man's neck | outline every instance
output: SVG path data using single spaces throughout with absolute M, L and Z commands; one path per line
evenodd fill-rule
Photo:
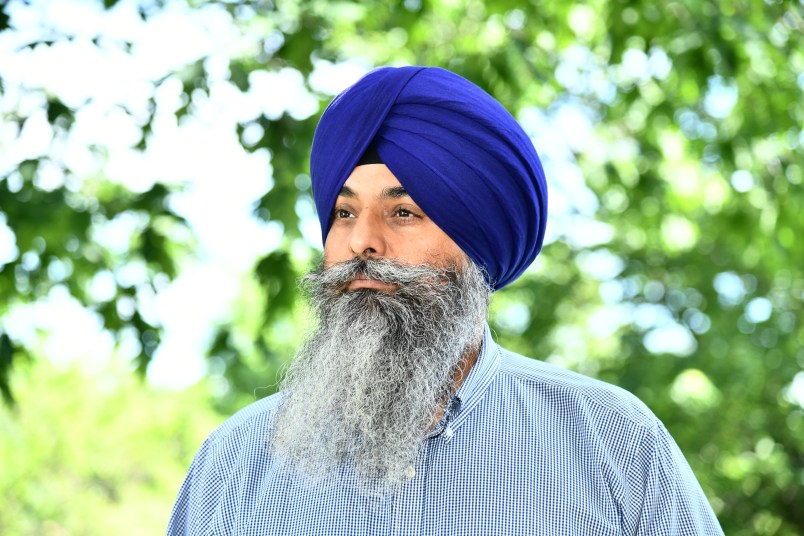
M 463 357 L 459 363 L 453 376 L 453 389 L 451 394 L 458 390 L 465 380 L 469 373 L 476 363 L 479 358 L 482 345 L 482 337 L 477 343 L 472 345 L 465 353 Z

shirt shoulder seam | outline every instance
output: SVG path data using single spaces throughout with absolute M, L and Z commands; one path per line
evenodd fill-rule
M 213 466 L 222 479 L 230 473 L 221 464 L 226 457 L 221 452 L 227 441 L 237 441 L 236 437 L 243 434 L 248 435 L 249 430 L 253 428 L 255 421 L 261 418 L 269 418 L 276 405 L 276 394 L 250 404 L 229 418 L 208 436 L 207 440 L 213 461 Z

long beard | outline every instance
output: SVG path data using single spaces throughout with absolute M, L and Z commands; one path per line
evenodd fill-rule
M 396 491 L 405 480 L 406 469 L 413 465 L 430 426 L 452 391 L 455 374 L 466 355 L 478 350 L 490 293 L 479 268 L 467 259 L 464 267 L 436 268 L 425 265 L 406 265 L 390 260 L 354 260 L 325 269 L 320 268 L 302 278 L 317 322 L 287 373 L 282 385 L 285 394 L 275 416 L 268 441 L 278 461 L 287 468 L 315 483 L 337 474 L 342 482 L 349 478 L 366 494 L 381 494 Z M 397 286 L 393 293 L 367 289 L 344 291 L 345 285 L 358 274 Z

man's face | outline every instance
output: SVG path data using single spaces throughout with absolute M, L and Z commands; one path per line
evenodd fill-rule
M 336 200 L 332 215 L 332 225 L 324 246 L 325 268 L 357 257 L 394 259 L 408 265 L 427 264 L 439 267 L 444 267 L 455 264 L 463 265 L 463 253 L 454 241 L 431 220 L 411 198 L 387 166 L 382 163 L 357 166 L 346 181 Z M 376 280 L 358 278 L 347 284 L 347 290 L 366 288 L 388 291 L 394 290 L 393 286 Z
M 301 280 L 316 321 L 282 382 L 284 396 L 273 421 L 269 441 L 279 461 L 314 481 L 337 476 L 341 468 L 352 469 L 342 482 L 354 482 L 364 493 L 383 493 L 397 489 L 406 479 L 407 470 L 415 462 L 427 432 L 455 388 L 456 379 L 479 349 L 489 294 L 482 270 L 416 205 L 385 165 L 359 165 L 346 182 L 335 204 L 332 227 L 326 241 L 324 263 Z

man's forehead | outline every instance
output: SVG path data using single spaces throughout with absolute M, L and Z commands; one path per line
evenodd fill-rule
M 354 199 L 362 198 L 397 199 L 411 197 L 407 190 L 385 164 L 369 164 L 356 166 L 353 171 L 346 180 L 338 193 L 339 196 Z

